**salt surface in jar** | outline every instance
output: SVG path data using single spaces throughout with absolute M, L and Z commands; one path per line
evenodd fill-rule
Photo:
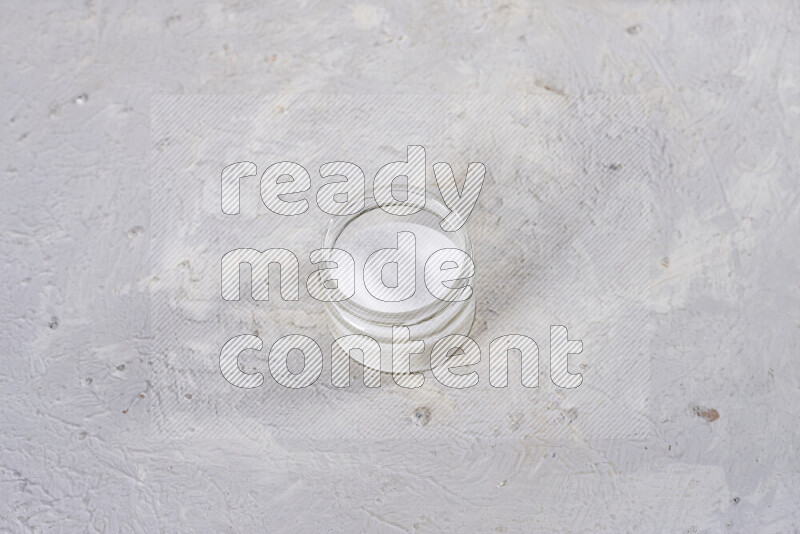
M 381 348 L 380 371 L 392 372 L 392 326 L 408 326 L 412 340 L 422 340 L 425 344 L 424 353 L 410 355 L 410 368 L 412 372 L 430 369 L 430 353 L 435 342 L 448 335 L 455 334 L 468 335 L 473 322 L 475 311 L 475 296 L 459 301 L 440 300 L 429 291 L 425 279 L 426 262 L 435 252 L 446 249 L 458 249 L 471 256 L 473 250 L 464 226 L 455 232 L 445 232 L 438 224 L 450 211 L 437 197 L 428 196 L 425 207 L 414 215 L 396 216 L 385 212 L 369 197 L 365 209 L 349 217 L 337 217 L 332 220 L 325 238 L 325 248 L 336 248 L 348 252 L 355 260 L 355 292 L 350 299 L 326 303 L 329 326 L 334 338 L 357 334 L 369 336 L 377 341 Z M 398 264 L 389 264 L 383 269 L 363 269 L 369 258 L 378 250 L 398 247 L 398 235 L 401 231 L 414 233 L 415 246 L 414 293 L 407 298 L 397 301 L 378 298 L 368 288 L 383 285 L 391 288 L 398 285 Z M 365 365 L 361 351 L 351 351 L 350 355 Z M 463 282 L 455 282 L 451 287 L 464 286 Z M 452 278 L 463 278 L 456 274 Z

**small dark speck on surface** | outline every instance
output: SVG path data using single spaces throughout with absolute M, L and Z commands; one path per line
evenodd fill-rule
M 119 371 L 124 371 L 126 366 L 124 365 L 126 364 L 121 364 L 116 367 L 116 369 Z
M 636 35 L 640 33 L 641 31 L 641 26 L 637 24 L 629 27 L 626 30 L 627 33 L 632 35 Z
M 732 500 L 734 504 L 739 504 L 740 500 L 740 497 L 736 496 L 738 497 L 734 497 Z
M 129 229 L 127 233 L 128 237 L 131 238 L 137 237 L 139 235 L 144 231 L 143 227 L 138 225 Z
M 88 102 L 89 97 L 86 93 L 82 93 L 75 98 L 75 103 L 79 105 L 82 105 Z
M 709 422 L 713 422 L 719 418 L 719 414 L 717 410 L 712 408 L 701 408 L 696 406 L 691 409 L 697 416 L 702 418 Z
M 542 87 L 546 90 L 560 95 L 563 96 L 566 94 L 561 90 L 557 88 L 547 85 L 543 85 Z
M 413 419 L 415 423 L 419 426 L 426 426 L 430 422 L 431 414 L 429 409 L 425 407 L 420 407 L 415 410 L 413 415 Z
M 621 169 L 622 168 L 622 164 L 617 163 L 613 163 L 609 165 L 608 168 L 613 171 L 617 171 Z
M 54 330 L 58 328 L 59 324 L 59 322 L 58 317 L 54 316 L 50 318 L 50 320 L 48 325 L 51 330 Z
M 192 395 L 191 393 L 187 393 L 184 395 L 186 399 L 192 399 Z

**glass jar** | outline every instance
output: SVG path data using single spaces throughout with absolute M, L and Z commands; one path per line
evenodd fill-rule
M 464 225 L 454 232 L 446 232 L 438 225 L 450 212 L 441 199 L 429 192 L 423 209 L 414 214 L 399 216 L 384 212 L 372 197 L 366 197 L 365 208 L 353 215 L 334 217 L 329 224 L 324 241 L 324 249 L 337 248 L 348 252 L 355 260 L 355 294 L 347 300 L 325 303 L 328 325 L 334 339 L 354 334 L 366 335 L 377 341 L 381 346 L 380 372 L 392 372 L 392 326 L 407 326 L 412 340 L 422 340 L 425 344 L 424 353 L 410 355 L 410 371 L 416 372 L 430 369 L 430 353 L 435 342 L 445 336 L 455 334 L 468 335 L 475 317 L 475 294 L 462 301 L 450 301 L 437 299 L 425 285 L 425 263 L 434 251 L 447 248 L 459 249 L 472 258 L 472 245 Z M 401 231 L 414 232 L 416 239 L 415 293 L 409 298 L 398 302 L 385 302 L 374 297 L 366 290 L 364 266 L 368 257 L 377 250 L 397 247 L 397 233 Z M 365 364 L 362 351 L 351 351 L 349 355 L 361 364 Z M 463 282 L 448 283 L 448 287 L 463 287 Z M 368 276 L 387 276 L 381 273 L 367 273 Z M 467 278 L 455 274 L 448 278 Z

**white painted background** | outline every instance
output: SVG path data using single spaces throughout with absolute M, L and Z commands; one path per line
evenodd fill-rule
M 179 0 L 168 3 L 78 2 L 6 2 L 0 27 L 2 220 L 2 296 L 0 308 L 0 529 L 15 532 L 236 532 L 240 531 L 347 532 L 796 532 L 800 527 L 800 372 L 796 364 L 800 342 L 800 209 L 798 180 L 800 112 L 800 6 L 795 2 L 465 2 L 411 7 L 394 1 L 346 6 L 326 2 L 206 4 Z M 553 448 L 524 439 L 457 441 L 424 448 L 405 442 L 360 442 L 347 449 L 295 449 L 270 441 L 161 440 L 149 436 L 148 342 L 149 102 L 153 93 L 304 93 L 598 93 L 643 95 L 659 124 L 655 219 L 660 275 L 653 286 L 656 329 L 652 353 L 651 436 L 641 441 L 595 441 Z

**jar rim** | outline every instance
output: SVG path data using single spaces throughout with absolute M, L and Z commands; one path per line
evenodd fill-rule
M 393 312 L 377 311 L 354 302 L 350 299 L 327 302 L 328 305 L 339 307 L 345 311 L 375 323 L 384 324 L 415 324 L 425 321 L 445 308 L 452 304 L 459 304 L 463 302 L 441 300 L 435 297 L 432 302 L 411 310 L 400 312 Z M 354 214 L 332 217 L 328 225 L 323 244 L 326 249 L 335 248 L 336 243 L 346 227 L 362 216 L 376 209 L 382 209 L 373 196 L 366 196 L 364 207 Z M 421 209 L 433 215 L 441 222 L 450 212 L 442 198 L 435 193 L 427 189 L 425 197 L 425 204 Z M 455 234 L 459 245 L 466 254 L 472 257 L 472 244 L 464 225 L 452 232 L 445 232 L 442 228 L 437 228 L 444 233 Z M 401 201 L 394 201 L 386 204 L 401 206 L 407 205 Z M 409 323 L 410 318 L 414 321 Z

